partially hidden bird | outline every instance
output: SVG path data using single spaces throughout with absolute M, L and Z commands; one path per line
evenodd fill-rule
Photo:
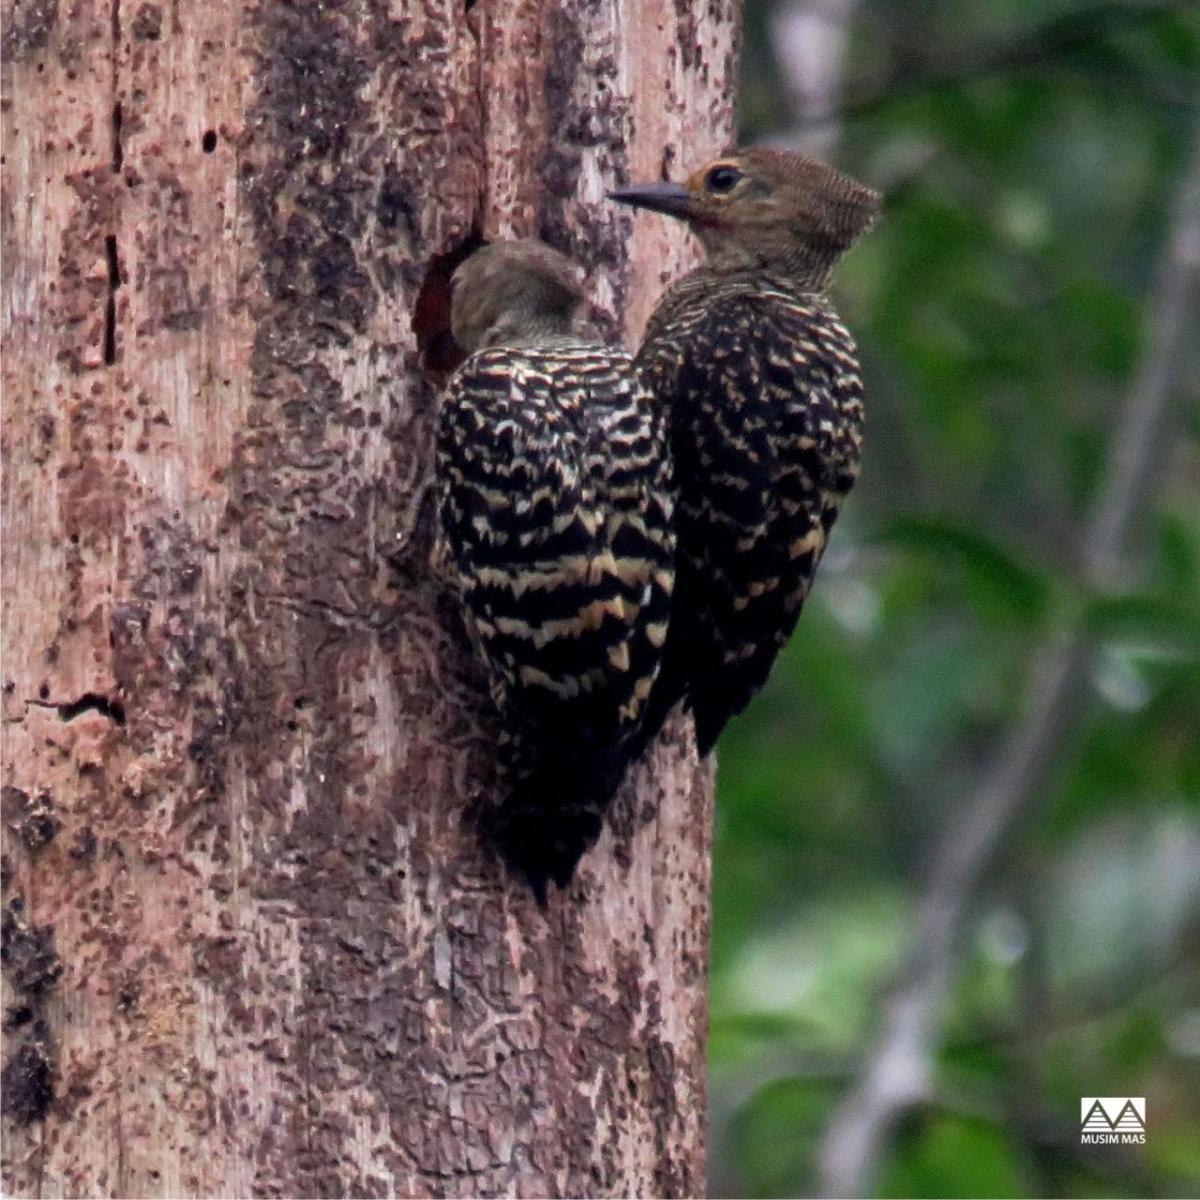
M 466 355 L 442 397 L 437 429 L 436 463 L 440 548 L 497 711 L 506 789 L 486 823 L 507 862 L 525 877 L 544 906 L 550 882 L 566 888 L 581 857 L 598 839 L 606 810 L 629 765 L 665 645 L 674 571 L 673 501 L 664 421 L 625 351 L 603 344 L 579 322 L 583 295 L 573 262 L 543 243 L 526 240 L 488 244 L 459 265 L 451 280 L 451 332 Z
M 858 474 L 863 416 L 862 387 L 856 346 L 826 296 L 835 263 L 881 211 L 879 194 L 821 162 L 783 149 L 753 148 L 730 152 L 696 171 L 684 183 L 660 182 L 626 187 L 610 193 L 613 200 L 683 220 L 702 244 L 707 260 L 668 289 L 653 312 L 635 361 L 667 417 L 675 473 L 677 556 L 674 606 L 664 659 L 644 721 L 642 741 L 653 737 L 673 706 L 683 699 L 693 712 L 698 750 L 706 756 L 730 718 L 743 710 L 767 679 L 777 655 L 793 631 L 836 517 Z

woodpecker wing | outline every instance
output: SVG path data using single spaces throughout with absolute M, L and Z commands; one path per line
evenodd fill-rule
M 677 700 L 686 696 L 694 712 L 699 746 L 707 754 L 729 717 L 741 711 L 764 683 L 778 653 L 794 627 L 842 499 L 857 475 L 862 406 L 854 343 L 824 300 L 761 279 L 720 278 L 701 271 L 686 278 L 667 295 L 651 322 L 638 361 L 651 388 L 669 408 L 678 495 L 676 600 L 664 663 L 647 719 L 652 732 Z
M 543 896 L 547 875 L 564 884 L 599 830 L 599 814 L 621 781 L 659 663 L 665 633 L 673 554 L 664 431 L 627 355 L 599 346 L 571 341 L 548 349 L 498 347 L 475 354 L 458 372 L 445 395 L 439 426 L 438 469 L 443 532 L 468 619 L 505 726 L 516 789 L 503 809 L 502 846 Z
M 675 540 L 673 483 L 664 416 L 642 383 L 628 354 L 610 349 L 599 355 L 593 346 L 587 362 L 579 364 L 573 373 L 583 381 L 588 398 L 586 408 L 589 477 L 594 481 L 605 515 L 605 545 L 630 618 L 628 646 L 630 666 L 617 677 L 623 682 L 618 691 L 623 728 L 631 732 L 639 730 L 653 683 L 657 675 L 667 634 L 674 575 Z

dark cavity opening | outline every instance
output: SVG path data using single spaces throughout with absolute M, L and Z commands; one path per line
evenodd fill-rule
M 103 348 L 103 359 L 106 365 L 115 364 L 117 351 L 116 340 L 116 292 L 121 283 L 118 248 L 115 235 L 108 235 L 105 239 L 105 245 L 109 287 L 105 313 L 105 322 Z
M 217 135 L 215 130 L 209 129 L 202 135 L 201 144 L 203 152 L 207 154 L 211 154 L 215 151 L 217 144 Z
M 108 277 L 110 289 L 114 290 L 121 285 L 117 238 L 113 235 L 108 235 L 105 240 Z
M 478 230 L 472 230 L 457 246 L 431 259 L 414 305 L 411 327 L 416 336 L 422 364 L 427 371 L 436 374 L 450 374 L 463 360 L 465 355 L 454 339 L 450 327 L 451 290 L 450 281 L 455 269 L 473 253 L 487 243 Z
M 118 700 L 109 698 L 98 693 L 87 692 L 74 701 L 57 705 L 58 716 L 64 721 L 70 721 L 86 712 L 93 711 L 98 712 L 120 726 L 125 726 L 126 716 L 124 705 Z
M 113 107 L 111 117 L 111 164 L 113 173 L 120 173 L 123 167 L 123 143 L 122 139 L 123 111 L 121 103 L 117 102 Z

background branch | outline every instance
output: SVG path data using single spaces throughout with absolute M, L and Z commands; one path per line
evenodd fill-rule
M 1007 38 L 994 39 L 942 56 L 898 52 L 893 66 L 880 76 L 847 81 L 841 90 L 842 102 L 825 107 L 807 106 L 798 113 L 797 124 L 810 128 L 869 115 L 898 100 L 995 77 L 1063 65 L 1075 55 L 1091 50 L 1116 36 L 1149 25 L 1163 17 L 1191 7 L 1189 0 L 1164 0 L 1160 2 L 1098 4 L 1067 13 Z M 1151 81 L 1154 97 L 1164 102 L 1194 107 L 1194 92 L 1190 80 L 1184 79 L 1178 89 L 1164 88 L 1162 80 Z M 777 19 L 777 39 L 785 50 L 789 7 Z M 831 19 L 827 9 L 837 9 L 837 0 L 818 6 L 796 5 L 806 9 L 819 7 L 827 26 Z M 781 64 L 791 78 L 784 53 Z M 1095 65 L 1089 63 L 1089 78 Z
M 940 1014 L 955 973 L 955 950 L 972 897 L 1008 836 L 1028 810 L 1059 759 L 1061 746 L 1074 730 L 1082 707 L 1088 642 L 1082 631 L 1056 633 L 1035 657 L 1023 715 L 934 856 L 928 886 L 920 902 L 913 944 L 897 984 L 884 1001 L 880 1031 L 857 1084 L 834 1112 L 820 1150 L 823 1194 L 841 1196 L 861 1195 L 870 1190 L 891 1130 L 905 1109 L 928 1094 Z M 1148 506 L 1159 472 L 1169 409 L 1193 350 L 1186 331 L 1195 325 L 1200 266 L 1200 127 L 1177 195 L 1150 303 L 1148 337 L 1143 357 L 1124 400 L 1109 447 L 1108 470 L 1081 545 L 1083 582 L 1089 589 L 1110 590 L 1124 575 L 1129 534 Z
M 772 13 L 773 46 L 776 58 L 786 78 L 795 126 L 787 139 L 796 150 L 821 158 L 829 158 L 838 135 L 835 113 L 843 86 L 845 55 L 851 25 L 859 6 L 859 0 L 789 0 Z

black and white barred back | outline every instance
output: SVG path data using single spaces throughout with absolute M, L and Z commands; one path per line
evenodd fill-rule
M 625 774 L 662 656 L 673 587 L 673 506 L 664 423 L 625 352 L 561 334 L 530 343 L 484 348 L 461 365 L 444 396 L 438 430 L 437 463 L 442 535 L 474 643 L 485 665 L 507 755 L 510 791 L 494 816 L 493 831 L 508 860 L 526 876 L 543 902 L 549 879 L 565 887 L 580 858 L 600 834 L 604 810 Z
M 730 717 L 742 711 L 767 678 L 778 653 L 793 630 L 842 501 L 858 475 L 863 415 L 862 390 L 854 342 L 824 297 L 799 290 L 785 278 L 756 271 L 719 274 L 702 267 L 676 283 L 652 315 L 637 362 L 647 382 L 668 413 L 678 501 L 676 599 L 665 659 L 647 715 L 646 737 L 653 736 L 674 703 L 685 697 L 693 710 L 699 750 L 706 755 Z

